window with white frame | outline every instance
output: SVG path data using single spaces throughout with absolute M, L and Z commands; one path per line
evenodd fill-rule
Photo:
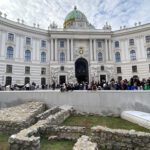
M 121 73 L 121 67 L 117 67 L 117 74 Z
M 121 59 L 120 52 L 116 52 L 115 55 L 115 61 L 117 62 L 121 62 Z
M 150 41 L 150 35 L 145 37 L 146 43 L 149 43 Z
M 25 74 L 30 74 L 30 67 L 29 66 L 25 66 Z
M 62 39 L 60 42 L 60 48 L 64 48 L 64 41 Z
M 147 58 L 150 59 L 150 47 L 148 48 L 147 49 Z
M 46 53 L 45 52 L 41 52 L 41 61 L 42 63 L 46 62 Z
M 60 54 L 60 62 L 63 63 L 65 62 L 65 54 L 66 53 L 62 52 Z
M 99 52 L 98 55 L 98 62 L 104 61 L 103 60 L 103 56 L 102 52 Z
M 12 77 L 8 76 L 7 75 L 5 85 L 8 86 L 6 85 L 11 85 L 12 83 Z
M 134 39 L 129 39 L 129 45 L 132 45 L 130 46 L 134 45 Z
M 25 77 L 24 84 L 25 82 L 25 85 L 29 83 L 30 83 L 30 78 L 29 77 Z
M 26 37 L 26 43 L 27 45 L 31 45 L 31 38 L 30 37 Z
M 41 75 L 46 75 L 46 68 L 41 68 Z
M 100 48 L 102 47 L 102 42 L 100 41 L 97 42 L 97 47 Z
M 7 54 L 6 55 L 7 59 L 13 59 L 14 52 L 13 47 L 9 46 L 7 49 Z
M 12 65 L 6 65 L 6 73 L 12 73 Z
M 25 61 L 31 61 L 31 51 L 30 50 L 26 50 L 25 53 Z
M 135 65 L 136 66 L 132 66 L 132 71 L 133 73 L 137 72 L 137 66 Z
M 14 41 L 14 34 L 12 33 L 8 33 L 8 41 Z
M 42 76 L 41 81 L 41 85 L 46 85 L 46 78 L 43 78 Z
M 136 54 L 135 50 L 131 50 L 130 53 L 130 57 L 131 61 L 136 60 Z
M 44 40 L 41 41 L 41 46 L 42 48 L 46 48 L 46 41 Z
M 115 48 L 119 48 L 119 41 L 115 41 Z

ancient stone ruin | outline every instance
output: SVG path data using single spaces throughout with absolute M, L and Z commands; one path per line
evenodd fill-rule
M 127 131 L 129 130 L 112 129 L 100 126 L 92 127 L 90 130 L 85 127 L 73 126 L 63 126 L 62 123 L 70 116 L 76 113 L 72 106 L 66 106 L 68 105 L 63 106 L 48 108 L 44 103 L 38 102 L 29 102 L 15 107 L 7 108 L 0 110 L 0 131 L 9 134 L 10 136 L 8 140 L 10 150 L 40 150 L 40 139 L 44 136 L 48 138 L 48 140 L 55 139 L 65 139 L 74 141 L 75 143 L 73 150 L 99 150 L 103 147 L 112 150 L 112 149 L 119 150 L 124 150 L 126 149 L 131 150 L 136 149 L 142 150 L 146 150 L 150 149 L 150 133 L 138 132 L 133 130 Z

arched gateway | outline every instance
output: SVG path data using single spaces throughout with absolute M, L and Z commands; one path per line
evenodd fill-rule
M 77 79 L 78 82 L 80 83 L 84 81 L 84 82 L 88 82 L 89 81 L 89 77 L 88 64 L 87 60 L 83 58 L 80 58 L 76 60 L 75 65 L 75 75 Z

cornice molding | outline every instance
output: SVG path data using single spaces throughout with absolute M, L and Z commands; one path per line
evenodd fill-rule
M 54 36 L 60 35 L 64 36 L 68 35 L 72 36 L 81 35 L 88 36 L 94 38 L 93 36 L 102 36 L 106 38 L 107 38 L 107 36 L 111 37 L 124 36 L 132 34 L 140 33 L 141 32 L 150 31 L 150 23 L 134 27 L 124 29 L 115 31 L 108 30 L 96 29 L 81 29 L 83 30 L 75 29 L 56 29 L 46 30 L 29 26 L 27 25 L 12 21 L 2 17 L 0 17 L 0 25 L 1 25 L 5 27 L 9 27 L 13 29 L 20 30 L 25 32 L 34 33 L 32 34 L 37 34 L 49 37 Z M 1 28 L 1 31 L 5 30 L 5 28 Z M 142 37 L 142 34 L 141 35 Z

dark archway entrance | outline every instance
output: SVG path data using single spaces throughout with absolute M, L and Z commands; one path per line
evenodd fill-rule
M 88 82 L 89 80 L 88 65 L 88 64 L 87 60 L 83 58 L 80 58 L 76 60 L 75 65 L 75 74 L 78 82 L 80 83 L 84 81 L 84 82 Z

